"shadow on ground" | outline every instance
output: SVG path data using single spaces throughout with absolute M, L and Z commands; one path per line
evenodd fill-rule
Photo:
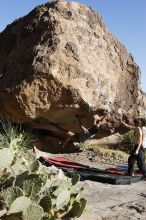
M 65 147 L 62 147 L 64 142 L 65 141 L 56 137 L 49 136 L 49 135 L 47 136 L 43 134 L 44 135 L 40 134 L 42 135 L 35 134 L 33 138 L 32 144 L 38 149 L 44 152 L 55 154 L 73 153 L 75 153 L 81 152 L 81 149 L 73 144 L 72 142 L 68 142 Z

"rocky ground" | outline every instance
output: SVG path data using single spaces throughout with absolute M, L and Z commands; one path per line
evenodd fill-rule
M 98 182 L 90 181 L 87 180 L 78 184 L 84 187 L 83 195 L 88 201 L 86 209 L 83 214 L 78 220 L 86 220 L 88 219 L 95 220 L 146 220 L 146 181 L 142 181 L 128 185 L 114 185 L 106 184 Z M 84 164 L 99 168 L 115 167 L 116 165 L 123 164 L 127 163 L 127 157 L 120 158 L 116 158 L 116 155 L 113 153 L 114 157 L 109 156 L 99 155 L 99 150 L 94 151 L 93 149 L 84 150 L 80 153 L 62 154 L 49 154 L 50 157 L 58 156 L 65 157 Z

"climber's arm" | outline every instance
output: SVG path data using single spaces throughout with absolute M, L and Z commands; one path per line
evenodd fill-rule
M 82 130 L 83 132 L 84 130 L 84 132 L 88 130 L 88 129 L 83 126 L 80 118 L 79 119 L 79 125 Z

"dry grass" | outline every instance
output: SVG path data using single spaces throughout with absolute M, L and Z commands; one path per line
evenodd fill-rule
M 122 151 L 118 150 L 108 149 L 107 145 L 106 147 L 101 146 L 97 146 L 95 150 L 96 153 L 97 151 L 100 156 L 108 157 L 111 157 L 117 159 L 115 158 L 123 159 L 128 157 L 128 154 Z
M 112 158 L 110 157 L 117 159 L 127 159 L 129 155 L 130 154 L 128 154 L 125 152 L 121 150 L 114 149 L 113 147 L 106 145 L 102 145 L 92 144 L 92 145 L 87 142 L 88 143 L 84 143 L 84 146 L 81 146 L 81 148 L 87 149 L 92 151 L 96 153 L 94 154 L 98 154 L 100 156 L 110 158 L 108 157 Z

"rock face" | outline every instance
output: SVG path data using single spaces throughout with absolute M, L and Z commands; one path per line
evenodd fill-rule
M 0 101 L 1 105 L 0 112 L 0 117 L 15 122 L 27 123 L 30 122 L 35 127 L 45 128 L 55 132 L 63 136 L 68 130 L 74 132 L 80 131 L 77 116 L 77 113 L 81 117 L 84 125 L 89 127 L 93 125 L 93 115 L 101 116 L 108 110 L 114 110 L 115 113 L 119 108 L 124 109 L 123 113 L 127 118 L 128 111 L 132 118 L 137 117 L 139 114 L 144 115 L 144 110 L 146 106 L 146 96 L 141 92 L 140 85 L 140 72 L 139 68 L 135 63 L 132 55 L 127 52 L 125 47 L 116 39 L 112 35 L 107 29 L 103 22 L 102 17 L 90 8 L 82 4 L 72 2 L 56 1 L 58 2 L 45 4 L 36 8 L 26 16 L 15 21 L 6 28 L 0 35 Z M 112 115 L 103 124 L 103 128 L 102 135 L 110 134 L 109 127 L 114 126 L 116 132 L 120 128 Z M 108 132 L 103 132 L 107 129 Z

